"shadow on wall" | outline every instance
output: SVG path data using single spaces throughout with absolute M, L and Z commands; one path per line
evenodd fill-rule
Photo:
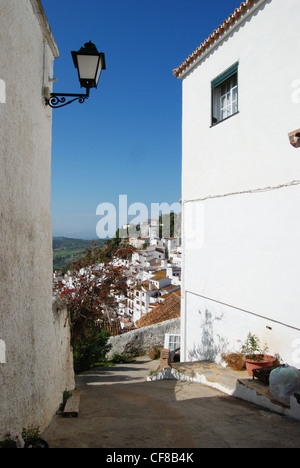
M 223 314 L 220 316 L 214 316 L 207 308 L 204 313 L 198 310 L 201 325 L 199 331 L 199 343 L 194 343 L 193 348 L 188 350 L 188 361 L 197 361 L 206 360 L 215 361 L 216 357 L 226 351 L 228 345 L 228 341 L 226 338 L 219 335 L 214 332 L 214 326 L 215 322 L 220 322 L 223 318 Z

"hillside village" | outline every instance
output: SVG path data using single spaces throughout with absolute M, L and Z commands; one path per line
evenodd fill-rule
M 2 117 L 0 159 L 1 237 L 0 380 L 0 443 L 17 443 L 16 435 L 36 426 L 44 431 L 56 417 L 65 394 L 82 389 L 82 411 L 77 425 L 71 418 L 61 423 L 57 444 L 70 444 L 74 431 L 82 439 L 77 446 L 96 447 L 187 447 L 218 446 L 218 436 L 222 434 L 221 447 L 245 446 L 298 447 L 300 434 L 300 325 L 299 321 L 300 233 L 300 122 L 300 82 L 294 50 L 300 36 L 300 1 L 245 0 L 195 48 L 185 34 L 178 35 L 178 29 L 191 18 L 206 18 L 205 8 L 192 15 L 178 15 L 180 22 L 175 30 L 179 40 L 173 49 L 191 47 L 191 54 L 173 70 L 174 77 L 181 81 L 182 92 L 181 151 L 182 157 L 180 198 L 182 221 L 167 233 L 158 214 L 139 225 L 122 225 L 118 234 L 132 253 L 126 257 L 107 256 L 105 260 L 117 275 L 106 276 L 101 255 L 90 267 L 81 267 L 76 279 L 75 271 L 53 271 L 52 178 L 52 108 L 65 106 L 79 100 L 80 106 L 96 87 L 106 60 L 91 41 L 72 54 L 81 87 L 86 88 L 86 94 L 55 93 L 54 63 L 60 53 L 41 0 L 1 0 L 0 41 L 5 46 L 0 61 L 0 109 Z M 69 297 L 74 298 L 74 288 L 82 278 L 91 306 L 81 299 L 73 301 L 79 310 L 79 324 L 85 332 L 90 316 L 94 326 L 96 304 L 102 325 L 113 335 L 108 340 L 127 341 L 133 335 L 135 347 L 142 346 L 136 336 L 147 336 L 153 349 L 158 327 L 163 338 L 162 361 L 152 380 L 170 380 L 162 385 L 140 385 L 136 369 L 146 361 L 116 367 L 112 378 L 107 368 L 87 372 L 88 381 L 74 374 L 74 325 L 68 303 L 56 301 L 62 289 L 69 289 Z M 97 136 L 94 154 L 106 147 L 92 127 L 93 117 L 90 113 L 98 95 L 94 93 L 80 118 L 86 123 L 84 131 L 76 132 L 75 118 L 62 118 L 63 135 L 73 162 L 74 135 L 93 153 L 91 133 Z M 118 192 L 121 188 L 114 176 L 117 171 L 127 187 L 137 179 L 124 177 L 123 166 L 140 172 L 142 154 L 129 160 L 123 150 L 118 159 L 112 159 L 113 178 L 108 176 L 101 156 L 98 168 L 80 157 L 76 164 L 87 171 L 89 184 L 91 171 Z M 113 88 L 103 87 L 109 108 L 101 100 L 102 134 L 111 126 L 114 138 L 123 142 L 121 131 L 125 117 L 117 122 L 110 90 L 122 109 L 112 78 Z M 119 75 L 126 86 L 125 75 L 120 73 L 128 62 L 126 42 L 120 51 L 121 35 L 117 36 L 116 70 L 111 69 L 111 77 Z M 150 156 L 146 162 L 150 187 L 161 182 L 149 169 L 151 153 L 141 135 L 131 138 L 143 143 Z M 156 60 L 155 75 L 159 67 L 159 52 L 167 68 L 166 53 L 162 43 L 155 52 L 151 41 L 150 51 Z M 226 367 L 228 357 L 242 357 L 242 369 Z M 253 404 L 293 419 L 294 424 L 263 411 L 255 411 Z M 78 47 L 76 34 L 62 42 L 62 63 L 66 46 Z M 100 39 L 108 43 L 97 16 L 93 15 Z M 79 195 L 84 194 L 84 187 L 69 175 L 69 179 Z M 104 291 L 95 302 L 91 293 L 99 284 Z M 138 69 L 126 73 L 131 83 L 142 65 L 135 59 Z M 222 393 L 252 403 L 247 405 L 222 397 Z M 67 209 L 77 202 L 68 194 L 65 201 Z M 166 180 L 172 172 L 160 167 L 160 174 Z M 165 89 L 158 76 L 153 82 L 157 88 Z M 120 437 L 114 446 L 109 432 Z M 87 205 L 81 218 L 85 221 L 89 215 Z M 211 396 L 202 384 L 214 387 Z M 144 359 L 148 350 L 143 350 L 136 357 Z M 72 19 L 69 32 L 78 31 Z M 193 395 L 191 386 L 201 384 Z M 118 223 L 112 223 L 111 238 Z M 156 190 L 151 198 L 161 198 Z M 95 407 L 88 398 L 96 397 Z M 173 7 L 168 22 L 177 10 Z M 146 188 L 146 178 L 139 177 Z M 108 317 L 102 321 L 103 309 Z M 54 137 L 55 149 L 60 142 Z
M 128 237 L 128 243 L 135 249 L 130 259 L 122 260 L 114 260 L 114 263 L 126 268 L 127 294 L 116 297 L 118 319 L 114 318 L 111 320 L 117 322 L 112 330 L 116 335 L 141 326 L 142 320 L 148 313 L 155 310 L 174 294 L 179 298 L 181 294 L 181 237 L 167 237 L 161 238 L 157 236 L 158 232 L 154 227 L 158 225 L 156 220 L 147 220 L 144 224 L 147 228 L 142 228 L 143 237 Z M 55 271 L 53 275 L 53 299 L 57 297 L 57 292 L 61 285 L 72 288 L 72 279 L 70 271 L 63 275 L 61 271 Z M 180 315 L 180 301 L 174 301 L 174 317 Z M 96 262 L 91 269 L 95 272 L 101 270 L 101 263 Z M 86 271 L 82 269 L 79 274 L 84 275 Z M 173 318 L 172 314 L 169 318 Z

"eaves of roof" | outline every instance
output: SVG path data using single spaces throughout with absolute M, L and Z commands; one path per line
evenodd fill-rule
M 39 20 L 40 26 L 45 38 L 47 41 L 55 58 L 59 58 L 59 51 L 50 26 L 46 15 L 42 4 L 41 0 L 30 0 L 33 10 Z
M 267 0 L 247 0 L 242 2 L 239 8 L 236 8 L 233 14 L 229 15 L 228 19 L 225 19 L 223 23 L 216 29 L 209 36 L 183 63 L 173 70 L 173 73 L 176 78 L 182 78 L 189 69 L 199 61 L 202 57 L 207 52 L 228 34 L 233 28 L 240 19 L 244 19 L 247 14 L 252 13 L 253 9 L 266 1 Z

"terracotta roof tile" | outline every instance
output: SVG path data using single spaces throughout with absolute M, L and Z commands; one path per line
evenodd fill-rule
M 155 274 L 155 275 L 151 277 L 151 280 L 157 281 L 166 277 L 166 270 L 164 269 L 165 270 L 161 270 Z
M 136 322 L 136 327 L 139 328 L 159 323 L 176 318 L 180 318 L 180 298 L 175 294 L 171 293 L 162 303 L 157 306 L 151 311 L 146 314 L 146 315 Z
M 152 289 L 150 289 L 150 284 L 148 280 L 146 282 L 145 280 L 142 284 L 142 287 L 145 291 L 158 290 L 158 289 L 155 285 L 151 283 Z
M 203 54 L 209 46 L 216 40 L 235 22 L 239 19 L 239 18 L 245 11 L 250 9 L 258 0 L 247 0 L 242 2 L 239 8 L 236 8 L 233 14 L 229 15 L 228 19 L 225 19 L 222 25 L 219 25 L 218 29 L 215 29 L 203 43 L 190 55 L 180 66 L 173 70 L 173 74 L 177 77 L 197 58 Z

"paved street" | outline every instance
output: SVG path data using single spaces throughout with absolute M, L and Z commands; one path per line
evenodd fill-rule
M 188 449 L 205 448 L 247 448 L 252 447 L 275 448 L 300 448 L 300 423 L 251 404 L 226 395 L 212 388 L 196 383 L 169 380 L 150 382 L 145 381 L 150 371 L 157 369 L 158 361 L 150 361 L 145 358 L 139 358 L 135 363 L 122 364 L 109 368 L 97 368 L 76 377 L 76 384 L 81 393 L 79 417 L 71 419 L 56 415 L 44 435 L 51 448 L 103 448 L 112 449 L 119 448 L 129 449 L 140 448 Z

